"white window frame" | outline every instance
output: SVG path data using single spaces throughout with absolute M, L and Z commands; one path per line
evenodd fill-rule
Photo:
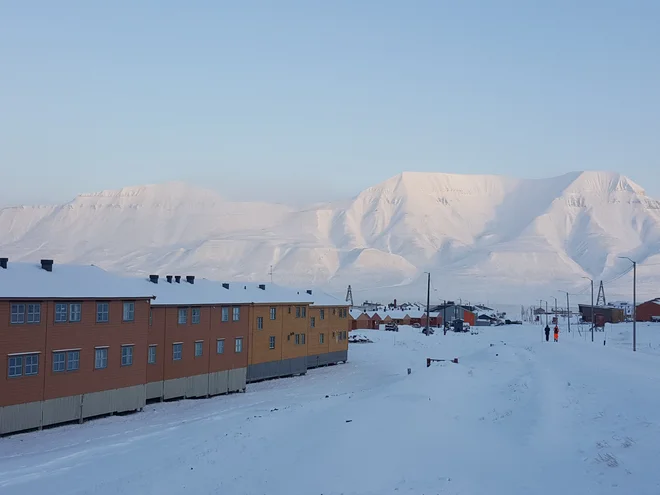
M 188 314 L 188 308 L 186 307 L 180 307 L 179 309 L 178 307 L 177 317 L 177 321 L 179 325 L 185 325 L 187 324 Z
M 197 357 L 202 357 L 203 355 L 203 345 L 204 341 L 195 341 L 195 352 L 194 356 Z
M 277 318 L 277 308 L 275 307 L 270 307 L 269 314 L 270 320 L 276 320 Z
M 217 339 L 216 344 L 216 354 L 222 355 L 223 353 L 224 355 L 225 343 L 225 339 Z
M 55 373 L 61 373 L 66 371 L 66 351 L 53 351 L 52 356 L 53 362 L 52 371 Z
M 8 378 L 17 378 L 23 376 L 24 355 L 17 355 L 15 356 L 9 356 L 8 361 Z
M 221 310 L 221 321 L 224 322 L 228 322 L 229 320 L 229 307 L 222 307 Z
M 319 333 L 319 344 L 324 344 L 324 333 Z
M 80 368 L 80 350 L 70 350 L 66 352 L 66 371 L 78 371 Z M 71 363 L 76 363 L 74 368 Z
M 156 364 L 157 360 L 157 345 L 149 345 L 148 350 L 148 364 Z
M 108 347 L 96 347 L 95 350 L 95 370 L 107 369 L 108 363 Z
M 39 374 L 39 354 L 24 354 L 24 376 L 35 376 Z M 36 366 L 36 370 L 31 368 Z M 30 367 L 30 372 L 28 372 L 28 367 Z
M 82 303 L 70 303 L 69 306 L 69 321 L 72 322 L 80 322 L 82 317 Z
M 301 335 L 301 345 L 305 345 L 306 343 L 306 334 L 304 333 L 299 334 Z
M 26 322 L 29 324 L 40 324 L 41 308 L 41 303 L 27 303 L 27 317 Z
M 269 339 L 269 349 L 274 351 L 276 342 L 276 337 L 274 336 L 270 336 Z
M 243 349 L 243 339 L 242 337 L 238 337 L 236 338 L 235 339 L 235 353 L 241 353 Z
M 54 323 L 64 323 L 68 321 L 69 311 L 69 307 L 67 303 L 63 303 L 59 302 L 60 303 L 55 303 L 55 307 L 54 312 L 55 310 Z
M 233 307 L 232 310 L 232 321 L 235 322 L 240 321 L 240 307 Z
M 109 323 L 109 302 L 97 302 L 96 307 L 96 323 Z
M 183 343 L 179 342 L 172 344 L 172 360 L 174 361 L 178 361 L 182 360 Z M 178 352 L 178 358 L 176 357 Z
M 301 308 L 302 318 L 306 318 L 306 311 L 307 307 L 306 306 L 302 306 Z
M 320 309 L 320 320 L 324 320 L 325 318 L 325 311 L 324 309 Z
M 134 349 L 134 344 L 125 344 L 121 346 L 121 366 L 124 367 L 133 365 Z
M 26 320 L 26 307 L 25 303 L 12 303 L 10 310 L 10 320 L 11 324 L 24 324 Z
M 315 328 L 315 317 L 310 317 L 310 328 Z
M 257 329 L 259 330 L 263 330 L 263 317 L 257 317 Z
M 200 324 L 201 320 L 201 307 L 192 307 L 191 310 L 191 323 L 194 324 Z
M 122 306 L 123 310 L 122 319 L 123 322 L 131 322 L 135 321 L 135 301 L 125 301 Z

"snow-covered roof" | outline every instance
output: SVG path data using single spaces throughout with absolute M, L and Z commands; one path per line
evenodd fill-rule
M 132 299 L 151 298 L 154 294 L 152 287 L 139 283 L 134 279 L 113 274 L 93 265 L 74 265 L 53 263 L 51 271 L 47 271 L 38 263 L 25 263 L 8 261 L 7 268 L 0 268 L 0 299 Z
M 388 316 L 393 319 L 403 319 L 407 317 L 408 316 L 408 312 L 403 310 L 387 310 L 389 311 L 378 312 L 379 316 L 384 319 Z
M 313 300 L 312 306 L 349 306 L 349 303 L 334 296 L 325 292 L 315 289 L 311 289 L 312 294 L 310 295 L 312 302 Z
M 351 309 L 349 312 L 351 316 L 353 319 L 357 319 L 359 317 L 363 314 L 365 314 L 365 312 L 361 310 L 355 309 Z
M 156 306 L 161 305 L 175 305 L 179 306 L 190 305 L 235 304 L 262 304 L 311 303 L 314 297 L 303 290 L 292 289 L 269 283 L 223 282 L 204 279 L 195 279 L 193 284 L 188 283 L 183 276 L 179 284 L 174 279 L 171 283 L 161 276 L 157 284 L 143 278 L 143 284 L 148 284 L 156 297 L 152 304 Z

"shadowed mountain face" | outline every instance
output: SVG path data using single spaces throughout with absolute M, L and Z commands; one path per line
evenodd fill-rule
M 93 263 L 110 270 L 136 274 L 159 273 L 191 274 L 216 279 L 265 280 L 272 265 L 274 281 L 299 286 L 315 285 L 339 292 L 350 283 L 358 293 L 405 297 L 421 296 L 425 290 L 420 278 L 425 271 L 431 271 L 438 297 L 468 297 L 484 299 L 549 297 L 559 290 L 580 290 L 585 284 L 583 277 L 612 280 L 628 269 L 629 263 L 617 257 L 626 255 L 640 262 L 640 294 L 652 293 L 653 284 L 660 279 L 660 203 L 646 196 L 642 188 L 618 173 L 580 172 L 547 179 L 527 180 L 490 176 L 405 172 L 368 189 L 351 200 L 299 209 L 278 204 L 229 202 L 213 192 L 178 183 L 124 188 L 120 190 L 81 195 L 64 205 L 0 209 L 0 255 L 19 261 L 53 258 L 58 262 Z M 611 287 L 618 293 L 627 294 L 629 279 L 623 276 Z

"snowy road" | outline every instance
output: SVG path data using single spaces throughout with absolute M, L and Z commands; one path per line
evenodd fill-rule
M 540 327 L 487 328 L 478 335 L 425 336 L 405 327 L 400 333 L 366 332 L 376 343 L 351 345 L 349 364 L 309 372 L 308 376 L 253 385 L 246 394 L 149 406 L 141 413 L 0 439 L 0 495 L 43 491 L 73 494 L 217 494 L 468 494 L 659 494 L 660 486 L 657 463 L 660 458 L 660 392 L 660 327 L 640 328 L 639 340 L 645 351 L 633 354 L 625 342 L 629 334 L 623 326 L 608 334 L 608 346 L 587 339 L 562 333 L 559 344 L 541 342 Z M 425 368 L 425 357 L 459 358 L 459 364 L 441 363 Z

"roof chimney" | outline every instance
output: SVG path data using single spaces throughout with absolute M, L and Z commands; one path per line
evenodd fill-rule
M 175 282 L 178 283 L 180 283 L 181 277 L 180 275 L 177 275 L 173 278 L 175 278 Z
M 159 279 L 159 275 L 155 274 L 151 274 L 153 275 L 149 275 L 149 278 L 150 282 L 157 284 Z
M 41 268 L 45 270 L 45 271 L 52 272 L 53 266 L 53 260 L 49 259 L 42 259 L 41 262 Z
M 186 281 L 191 284 L 194 284 L 195 276 L 189 275 L 187 276 L 186 277 Z
M 228 289 L 229 289 L 229 283 L 223 283 L 222 286 L 223 288 Z
M 306 289 L 307 294 L 312 295 L 312 290 L 308 289 L 307 291 Z
M 265 284 L 259 284 L 259 289 L 264 290 L 266 289 Z
M 173 276 L 172 275 L 168 275 L 167 274 L 166 279 L 168 283 L 172 283 Z
M 9 259 L 5 257 L 1 258 L 0 259 L 0 267 L 4 269 L 7 269 L 7 266 Z

